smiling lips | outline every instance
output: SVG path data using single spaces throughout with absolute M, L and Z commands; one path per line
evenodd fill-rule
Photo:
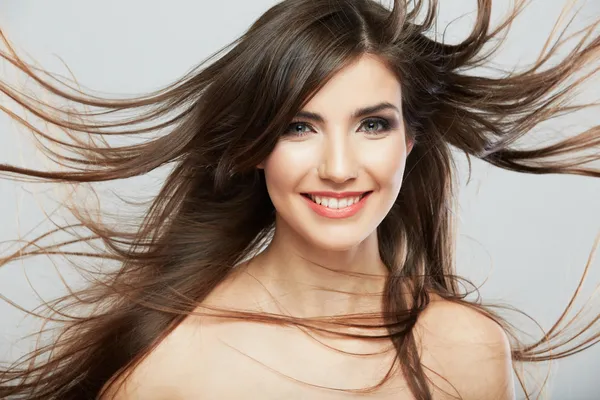
M 346 192 L 342 193 L 332 192 L 319 192 L 303 193 L 303 196 L 313 211 L 322 216 L 329 218 L 347 218 L 356 214 L 364 205 L 367 198 L 373 192 L 369 191 L 367 192 Z

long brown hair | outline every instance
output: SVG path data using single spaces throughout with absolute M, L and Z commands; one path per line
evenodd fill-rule
M 104 223 L 80 207 L 69 207 L 78 222 L 60 227 L 32 240 L 0 260 L 0 265 L 37 255 L 62 255 L 77 265 L 84 258 L 111 260 L 120 267 L 89 273 L 90 285 L 47 304 L 53 315 L 39 315 L 60 325 L 59 336 L 0 372 L 0 397 L 12 396 L 33 399 L 80 399 L 97 397 L 104 387 L 142 359 L 244 260 L 268 241 L 274 230 L 275 210 L 266 190 L 264 176 L 255 166 L 267 157 L 295 114 L 335 73 L 366 53 L 376 55 L 396 74 L 402 88 L 405 125 L 415 144 L 407 162 L 403 186 L 393 207 L 378 229 L 380 255 L 389 270 L 384 298 L 385 326 L 398 354 L 397 361 L 416 399 L 431 399 L 431 390 L 419 358 L 412 329 L 433 293 L 476 309 L 496 320 L 510 333 L 510 326 L 494 312 L 475 301 L 467 301 L 458 286 L 454 270 L 453 208 L 455 177 L 452 148 L 505 169 L 532 174 L 562 173 L 600 177 L 600 170 L 590 165 L 599 159 L 600 130 L 598 126 L 552 144 L 526 147 L 518 140 L 542 122 L 595 104 L 573 104 L 574 94 L 599 68 L 589 68 L 600 56 L 600 38 L 594 33 L 599 21 L 570 36 L 550 37 L 534 65 L 493 78 L 473 72 L 492 58 L 502 41 L 502 36 L 527 3 L 519 0 L 511 13 L 496 28 L 491 26 L 491 0 L 478 0 L 477 19 L 469 37 L 454 45 L 429 36 L 436 24 L 437 2 L 395 0 L 391 10 L 374 1 L 286 0 L 267 10 L 240 38 L 205 60 L 199 67 L 164 89 L 132 99 L 98 98 L 23 61 L 3 34 L 3 59 L 31 78 L 43 91 L 86 110 L 52 105 L 0 81 L 0 89 L 7 97 L 49 126 L 68 135 L 61 139 L 0 104 L 2 110 L 37 137 L 47 155 L 62 166 L 60 170 L 33 170 L 0 163 L 0 169 L 7 178 L 71 184 L 103 182 L 143 175 L 166 165 L 172 168 L 162 188 L 133 230 Z M 513 361 L 540 361 L 568 356 L 600 340 L 588 327 L 568 335 L 559 328 L 571 303 L 555 326 L 539 340 L 526 346 L 513 339 Z M 314 321 L 231 311 L 238 317 L 317 328 Z M 146 138 L 135 144 L 113 146 L 107 140 L 118 136 Z M 551 65 L 551 59 L 566 42 L 575 45 L 561 61 Z M 41 243 L 50 236 L 71 235 L 50 246 Z M 410 302 L 399 288 L 410 287 Z M 87 244 L 86 250 L 72 247 Z

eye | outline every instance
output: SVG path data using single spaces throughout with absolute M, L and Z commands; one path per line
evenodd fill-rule
M 380 134 L 378 133 L 389 131 L 392 125 L 386 119 L 380 118 L 369 118 L 364 121 L 361 125 L 367 128 L 366 132 L 371 133 Z M 377 124 L 380 124 L 381 128 L 382 129 L 376 130 Z
M 299 121 L 297 121 L 290 123 L 290 124 L 284 133 L 284 134 L 299 137 L 305 136 L 308 132 L 297 128 L 306 127 L 311 127 L 307 123 Z
M 383 118 L 368 118 L 362 122 L 360 126 L 365 128 L 365 132 L 372 134 L 378 134 L 389 131 L 391 128 L 391 124 L 387 119 Z M 309 131 L 305 130 L 311 128 L 310 125 L 305 122 L 299 121 L 293 121 L 288 127 L 284 133 L 285 135 L 289 135 L 297 137 L 304 137 Z M 380 129 L 376 129 L 379 123 Z

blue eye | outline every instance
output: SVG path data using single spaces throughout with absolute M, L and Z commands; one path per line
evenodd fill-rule
M 363 125 L 368 126 L 377 126 L 378 123 L 379 124 L 383 127 L 379 130 L 369 131 L 366 132 L 373 133 L 377 133 L 384 132 L 390 130 L 390 124 L 387 120 L 379 118 L 371 118 L 373 119 L 368 119 L 363 122 Z
M 285 133 L 286 134 L 290 134 L 296 136 L 303 136 L 308 132 L 296 129 L 299 127 L 306 127 L 310 126 L 306 123 L 299 121 L 295 121 L 297 122 L 292 122 L 288 127 Z
M 362 121 L 361 127 L 364 126 L 367 128 L 365 132 L 376 135 L 390 130 L 391 126 L 390 122 L 386 119 L 382 118 L 370 118 Z M 301 121 L 293 121 L 288 127 L 284 133 L 284 135 L 291 135 L 297 137 L 302 137 L 306 135 L 310 131 L 304 130 L 311 127 L 308 123 Z M 377 129 L 378 123 L 381 128 Z

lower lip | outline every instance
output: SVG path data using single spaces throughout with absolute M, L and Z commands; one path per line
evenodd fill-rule
M 371 195 L 372 191 L 362 197 L 360 201 L 349 206 L 343 208 L 337 209 L 332 209 L 318 204 L 314 202 L 309 198 L 303 195 L 302 196 L 308 203 L 309 206 L 319 215 L 324 217 L 337 219 L 340 218 L 347 218 L 352 216 L 359 212 L 363 207 L 367 199 Z

